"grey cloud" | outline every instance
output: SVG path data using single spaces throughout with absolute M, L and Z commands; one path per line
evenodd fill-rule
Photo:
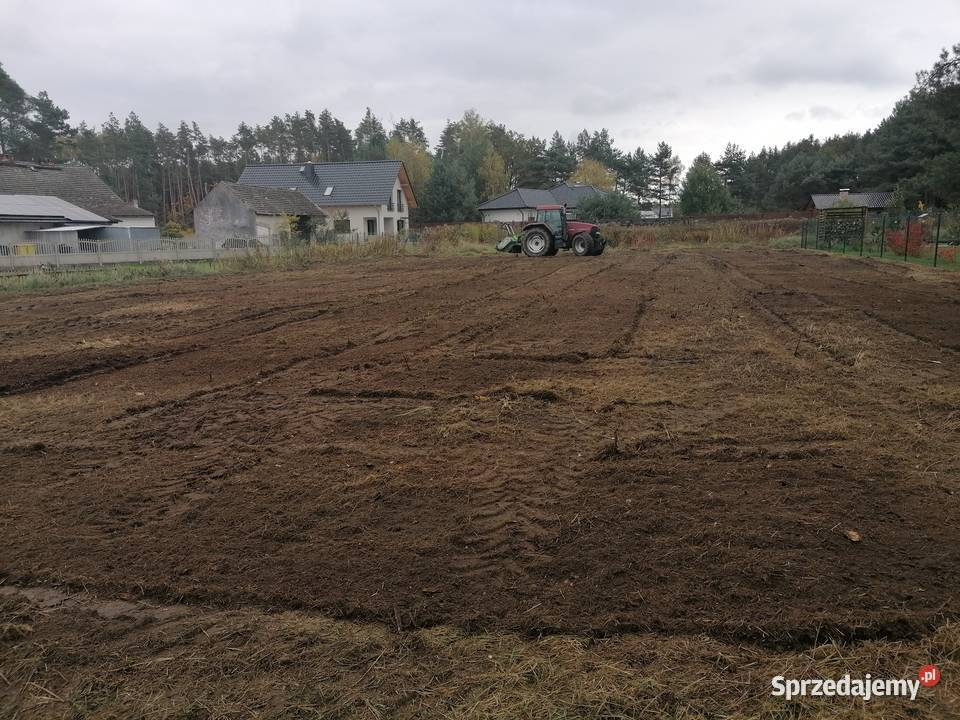
M 817 120 L 836 120 L 843 119 L 847 116 L 841 112 L 833 108 L 823 105 L 814 105 L 809 108 L 810 117 L 811 117 Z
M 141 0 L 137 3 L 4 0 L 4 38 L 0 61 L 30 93 L 44 89 L 71 112 L 73 122 L 102 123 L 111 110 L 121 117 L 133 109 L 150 126 L 196 120 L 205 131 L 231 136 L 239 122 L 264 123 L 274 114 L 327 108 L 354 127 L 368 104 L 385 122 L 412 116 L 423 122 L 434 143 L 444 124 L 469 108 L 530 136 L 549 137 L 555 129 L 572 139 L 580 128 L 609 127 L 626 150 L 668 140 L 687 162 L 702 150 L 716 155 L 728 140 L 753 149 L 812 134 L 837 132 L 838 123 L 858 131 L 871 126 L 909 89 L 915 71 L 931 64 L 941 46 L 955 42 L 950 29 L 960 25 L 960 8 L 955 0 L 929 0 L 925 17 L 902 16 L 899 23 L 864 26 L 862 13 L 837 14 L 835 1 L 789 0 L 779 3 L 706 0 L 650 5 L 629 0 L 529 2 L 489 0 L 482 5 L 425 1 L 352 0 L 348 2 L 292 0 L 265 5 L 258 0 L 235 0 L 228 6 L 191 0 Z M 875 15 L 891 15 L 901 8 L 894 0 L 877 0 L 870 8 Z M 844 119 L 838 108 L 851 109 Z

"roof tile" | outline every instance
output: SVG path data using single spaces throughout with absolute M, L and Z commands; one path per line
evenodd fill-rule
M 318 206 L 371 205 L 386 204 L 391 199 L 395 182 L 402 167 L 402 162 L 398 160 L 358 161 L 350 162 L 247 165 L 238 180 L 238 184 L 291 189 L 297 190 Z M 327 188 L 331 188 L 330 193 L 326 193 Z
M 14 162 L 10 163 L 0 163 L 0 194 L 18 194 L 54 196 L 99 215 L 110 218 L 127 217 L 153 217 L 152 213 L 124 201 L 89 167 L 76 165 L 54 166 Z

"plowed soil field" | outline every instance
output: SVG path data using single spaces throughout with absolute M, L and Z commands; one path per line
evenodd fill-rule
M 322 266 L 318 269 L 0 297 L 0 575 L 15 613 L 36 614 L 36 602 L 80 592 L 107 601 L 267 619 L 282 611 L 401 634 L 447 629 L 461 637 L 562 638 L 684 637 L 767 652 L 799 652 L 822 643 L 921 643 L 960 612 L 960 288 L 956 275 L 869 261 L 750 248 L 612 252 L 596 258 L 403 258 Z M 11 679 L 11 708 L 54 716 L 65 708 Z M 78 688 L 76 665 L 50 662 L 42 686 L 61 699 Z M 51 642 L 69 633 L 45 612 L 24 621 Z M 100 611 L 98 633 L 141 632 Z M 34 653 L 25 637 L 0 642 L 23 663 Z M 767 676 L 751 680 L 738 696 L 770 694 Z M 408 700 L 384 714 L 431 714 Z M 81 632 L 70 642 L 93 653 Z

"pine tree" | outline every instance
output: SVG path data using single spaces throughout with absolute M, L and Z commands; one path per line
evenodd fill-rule
M 704 153 L 695 158 L 683 182 L 683 186 L 680 196 L 680 207 L 683 215 L 703 215 L 729 213 L 734 208 L 734 203 L 723 179 L 711 161 L 710 157 Z
M 354 141 L 355 145 L 354 156 L 359 160 L 381 160 L 386 159 L 387 136 L 383 126 L 379 119 L 372 112 L 368 106 L 364 117 L 354 132 Z
M 546 175 L 551 183 L 556 184 L 567 180 L 577 167 L 576 149 L 564 140 L 558 131 L 555 131 L 546 150 L 544 166 Z
M 440 159 L 435 164 L 434 169 L 424 193 L 422 206 L 424 210 L 425 219 L 429 221 L 459 222 L 475 218 L 477 204 L 473 180 L 469 178 L 458 161 L 449 159 Z
M 28 99 L 29 112 L 25 124 L 28 135 L 20 152 L 21 157 L 38 161 L 56 161 L 62 159 L 58 141 L 68 138 L 73 134 L 68 122 L 69 114 L 65 109 L 56 106 L 45 91 L 41 91 L 37 96 Z
M 401 118 L 395 125 L 391 133 L 391 138 L 395 138 L 406 143 L 419 146 L 426 149 L 428 145 L 428 140 L 421 124 L 412 117 L 408 120 Z
M 17 152 L 26 134 L 26 128 L 28 105 L 28 98 L 26 93 L 23 89 L 14 79 L 10 77 L 0 63 L 0 154 L 13 154 Z
M 734 199 L 742 203 L 746 200 L 748 190 L 746 186 L 746 168 L 747 156 L 745 151 L 734 143 L 728 143 L 722 155 L 715 163 L 715 167 Z
M 651 196 L 657 207 L 658 217 L 663 217 L 663 207 L 672 203 L 675 198 L 678 180 L 682 169 L 682 165 L 670 146 L 665 142 L 659 142 L 656 152 L 651 159 L 652 173 Z
M 625 179 L 626 189 L 635 199 L 638 204 L 644 204 L 650 196 L 653 172 L 652 158 L 639 146 L 634 153 L 627 156 L 626 161 L 626 175 Z

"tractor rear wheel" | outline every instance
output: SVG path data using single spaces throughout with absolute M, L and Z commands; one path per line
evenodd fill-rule
M 522 239 L 522 248 L 525 255 L 532 257 L 543 257 L 549 255 L 554 245 L 553 240 L 549 233 L 544 229 L 540 228 L 534 228 L 526 232 Z
M 587 233 L 580 233 L 573 238 L 572 247 L 574 255 L 579 256 L 586 256 L 595 254 L 595 240 Z

